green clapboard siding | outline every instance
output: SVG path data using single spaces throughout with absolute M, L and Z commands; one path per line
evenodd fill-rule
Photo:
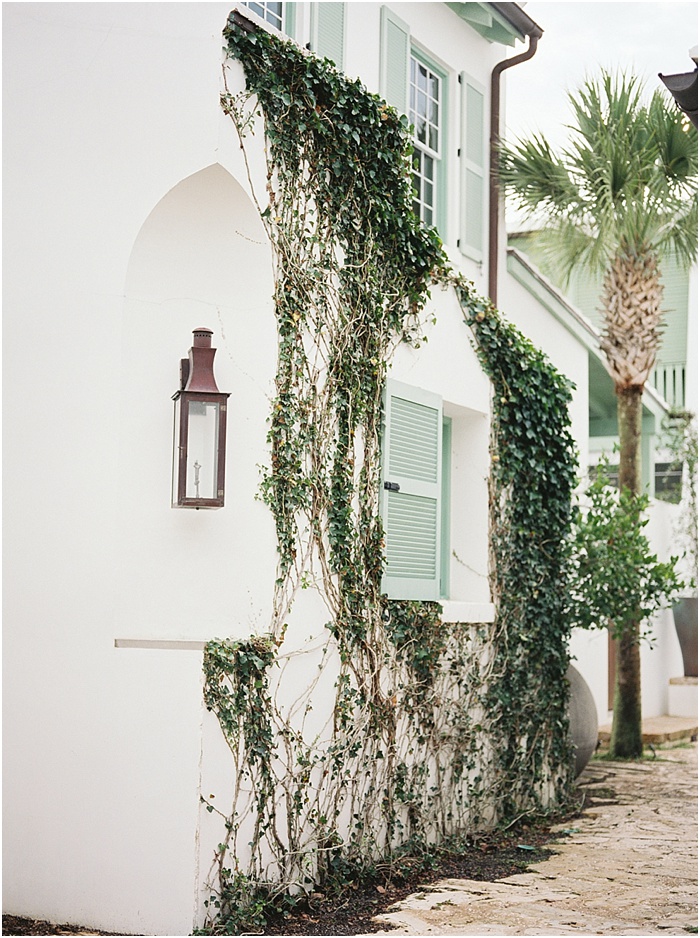
M 687 361 L 687 340 L 689 289 L 689 273 L 672 258 L 661 260 L 662 275 L 661 279 L 664 286 L 662 301 L 665 326 L 658 358 L 660 362 L 678 363 Z
M 314 51 L 320 56 L 330 59 L 341 70 L 344 66 L 345 3 L 320 2 L 312 5 L 314 45 Z
M 385 394 L 382 483 L 389 482 L 399 486 L 397 491 L 382 489 L 382 513 L 385 535 L 385 569 L 381 588 L 390 598 L 434 600 L 439 599 L 441 567 L 441 507 L 443 426 L 442 401 L 438 396 L 389 379 Z
M 664 289 L 661 306 L 663 317 L 662 337 L 657 359 L 659 365 L 678 365 L 687 362 L 687 342 L 689 287 L 689 272 L 671 256 L 660 258 L 661 279 Z M 528 255 L 544 274 L 558 286 L 578 309 L 600 329 L 604 328 L 604 318 L 601 311 L 603 282 L 602 276 L 594 276 L 585 270 L 577 269 L 573 271 L 567 285 L 561 275 L 548 261 L 545 251 L 539 242 L 537 231 L 510 236 L 509 242 L 519 250 Z
M 380 73 L 380 93 L 386 101 L 401 113 L 406 113 L 408 106 L 408 82 L 410 43 L 410 27 L 384 5 L 381 9 L 381 50 Z

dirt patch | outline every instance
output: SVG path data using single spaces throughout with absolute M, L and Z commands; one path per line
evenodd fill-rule
M 114 935 L 118 933 L 86 929 L 82 926 L 75 926 L 67 924 L 54 924 L 47 921 L 2 914 L 2 934 L 9 936 L 34 935 Z
M 375 922 L 375 917 L 410 895 L 430 887 L 441 879 L 463 878 L 493 882 L 527 870 L 530 865 L 552 854 L 544 845 L 556 837 L 547 827 L 536 825 L 522 825 L 507 832 L 484 836 L 459 853 L 443 853 L 435 857 L 428 868 L 406 870 L 350 888 L 340 898 L 331 896 L 320 898 L 286 918 L 277 918 L 269 922 L 265 930 L 265 935 L 331 935 L 338 936 L 374 933 L 386 929 L 386 923 Z

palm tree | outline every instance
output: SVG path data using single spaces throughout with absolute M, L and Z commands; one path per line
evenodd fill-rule
M 573 111 L 572 135 L 566 148 L 556 155 L 542 135 L 518 142 L 511 148 L 503 147 L 500 172 L 509 195 L 521 211 L 544 227 L 543 242 L 548 258 L 565 277 L 580 268 L 602 276 L 601 302 L 604 321 L 601 344 L 616 391 L 620 453 L 620 487 L 641 494 L 642 391 L 655 363 L 663 317 L 660 259 L 671 254 L 689 266 L 697 255 L 697 131 L 679 109 L 666 102 L 662 91 L 655 92 L 647 105 L 642 100 L 642 87 L 636 78 L 603 72 L 598 80 L 588 79 L 580 90 L 568 97 Z M 625 759 L 642 755 L 639 622 L 625 631 L 618 644 L 611 754 Z

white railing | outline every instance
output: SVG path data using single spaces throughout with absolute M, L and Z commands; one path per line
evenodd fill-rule
M 664 362 L 657 365 L 652 375 L 652 383 L 655 388 L 672 408 L 683 409 L 685 405 L 686 362 Z

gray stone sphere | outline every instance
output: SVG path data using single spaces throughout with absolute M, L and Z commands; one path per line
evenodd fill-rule
M 591 691 L 583 677 L 573 666 L 569 665 L 566 676 L 571 686 L 571 694 L 569 707 L 570 727 L 570 736 L 575 748 L 575 774 L 577 778 L 587 764 L 596 748 L 598 739 L 598 717 L 595 702 Z

